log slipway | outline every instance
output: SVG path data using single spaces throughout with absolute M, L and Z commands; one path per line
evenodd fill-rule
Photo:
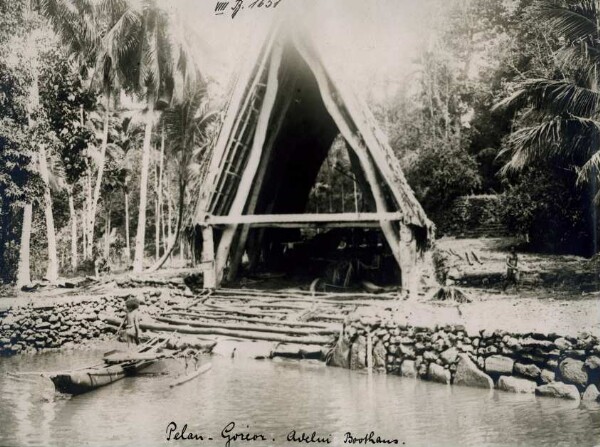
M 309 344 L 312 350 L 319 346 L 323 348 L 333 345 L 342 328 L 345 317 L 360 307 L 368 307 L 379 304 L 382 300 L 396 298 L 393 294 L 372 295 L 367 294 L 312 293 L 300 290 L 220 289 L 210 294 L 200 295 L 190 299 L 183 305 L 174 305 L 140 324 L 142 329 L 157 332 L 174 332 L 216 341 L 230 340 L 245 341 L 263 341 L 286 345 L 286 352 L 301 351 Z M 116 317 L 106 316 L 105 322 L 116 327 L 122 321 Z

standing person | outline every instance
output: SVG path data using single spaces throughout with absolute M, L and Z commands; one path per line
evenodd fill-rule
M 140 319 L 139 312 L 139 303 L 137 299 L 132 297 L 127 300 L 126 303 L 127 313 L 124 320 L 125 327 L 124 336 L 125 340 L 129 345 L 133 343 L 139 346 L 140 342 L 139 336 L 141 331 L 139 323 Z
M 520 290 L 518 284 L 519 278 L 518 257 L 516 251 L 516 247 L 512 246 L 509 254 L 507 257 L 506 264 L 507 270 L 506 279 L 503 288 L 504 292 L 510 284 L 514 285 L 517 292 Z

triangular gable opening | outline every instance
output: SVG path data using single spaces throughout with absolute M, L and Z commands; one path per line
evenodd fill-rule
M 311 46 L 291 37 L 282 38 L 283 34 L 273 34 L 234 94 L 214 153 L 209 175 L 201 193 L 196 219 L 203 227 L 203 260 L 209 267 L 209 283 L 218 284 L 223 278 L 234 279 L 246 252 L 250 267 L 267 266 L 300 266 L 301 252 L 314 254 L 321 246 L 323 256 L 332 256 L 324 247 L 334 247 L 341 260 L 332 260 L 337 280 L 361 269 L 385 271 L 392 282 L 398 282 L 402 270 L 402 282 L 406 283 L 407 272 L 414 263 L 417 241 L 430 235 L 430 225 L 397 166 L 388 166 L 394 155 L 364 126 L 369 121 L 352 114 L 357 105 L 348 103 L 348 94 L 337 89 Z M 334 151 L 347 151 L 346 164 L 360 189 L 362 200 L 361 209 L 311 213 L 311 194 L 332 147 Z M 372 248 L 368 259 L 358 256 L 350 257 L 360 247 Z M 310 257 L 304 256 L 304 264 L 315 266 Z M 390 260 L 388 268 L 381 263 L 382 257 Z M 342 285 L 348 285 L 348 278 L 343 278 Z M 312 244 L 305 239 L 312 235 Z

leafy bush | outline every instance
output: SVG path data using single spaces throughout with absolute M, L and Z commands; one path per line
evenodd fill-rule
M 448 147 L 451 145 L 443 145 L 422 152 L 407 172 L 407 180 L 427 213 L 434 220 L 450 205 L 453 200 L 459 196 L 471 193 L 481 188 L 481 179 L 476 162 L 473 157 L 460 147 Z
M 542 251 L 590 255 L 596 251 L 593 241 L 594 225 L 592 215 L 594 205 L 591 203 L 589 190 L 575 186 L 575 173 L 561 169 L 546 167 L 536 167 L 523 172 L 515 183 L 508 186 L 502 198 L 502 219 L 510 231 L 526 236 L 531 249 Z

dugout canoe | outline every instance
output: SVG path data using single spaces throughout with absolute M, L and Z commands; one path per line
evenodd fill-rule
M 122 363 L 105 366 L 93 367 L 86 369 L 75 371 L 56 373 L 49 376 L 57 391 L 67 394 L 76 395 L 85 393 L 96 389 L 122 379 L 127 376 L 133 376 L 138 372 L 154 363 L 154 360 L 141 360 L 139 361 Z

